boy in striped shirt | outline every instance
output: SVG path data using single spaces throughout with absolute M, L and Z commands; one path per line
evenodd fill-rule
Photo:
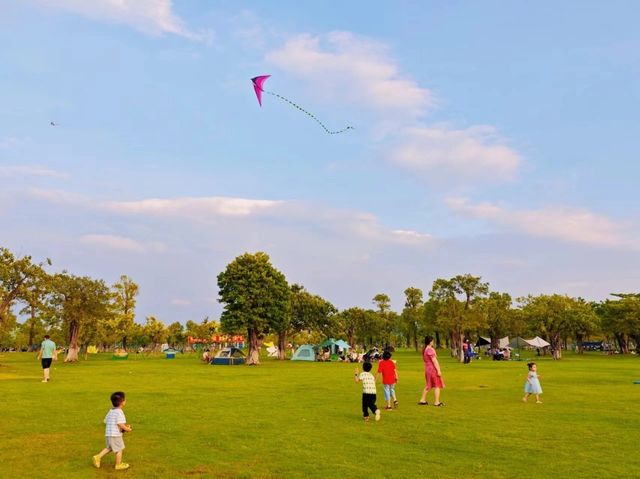
M 122 457 L 125 446 L 122 436 L 122 432 L 129 432 L 133 429 L 126 423 L 126 419 L 122 409 L 126 405 L 125 392 L 114 392 L 110 398 L 113 406 L 108 412 L 104 419 L 105 427 L 105 440 L 106 444 L 105 448 L 92 458 L 93 464 L 96 468 L 100 468 L 102 457 L 110 452 L 114 452 L 116 456 L 115 465 L 115 470 L 123 470 L 131 467 L 126 463 L 122 463 Z
M 375 377 L 370 372 L 372 368 L 372 364 L 366 361 L 363 365 L 363 372 L 359 373 L 359 371 L 356 367 L 355 378 L 355 382 L 362 382 L 363 386 L 362 403 L 362 409 L 365 423 L 369 421 L 369 409 L 375 413 L 375 420 L 380 421 L 380 411 L 376 405 L 376 390 Z

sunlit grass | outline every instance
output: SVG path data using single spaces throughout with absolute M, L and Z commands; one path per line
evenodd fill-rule
M 443 394 L 444 408 L 416 406 L 423 384 L 422 361 L 414 351 L 396 352 L 400 379 L 397 388 L 400 408 L 383 414 L 381 422 L 362 422 L 360 407 L 361 386 L 353 382 L 353 364 L 264 361 L 261 366 L 206 366 L 194 355 L 168 360 L 157 357 L 112 361 L 108 355 L 93 356 L 75 365 L 54 363 L 51 382 L 43 385 L 36 356 L 24 353 L 0 353 L 0 385 L 3 395 L 0 452 L 0 477 L 86 478 L 123 476 L 141 478 L 207 477 L 236 478 L 325 477 L 534 478 L 594 477 L 603 478 L 634 477 L 640 469 L 638 447 L 640 432 L 639 398 L 640 358 L 587 354 L 583 356 L 567 355 L 561 362 L 539 357 L 539 371 L 544 392 L 542 405 L 520 402 L 527 368 L 524 362 L 495 362 L 484 359 L 468 365 L 459 364 L 439 352 L 447 387 Z M 112 470 L 113 455 L 105 457 L 102 470 L 92 469 L 90 457 L 102 448 L 104 428 L 102 420 L 109 406 L 109 394 L 118 389 L 127 393 L 126 416 L 134 431 L 126 436 L 125 461 L 131 463 L 131 470 L 117 474 Z M 379 386 L 378 405 L 382 405 L 382 392 Z

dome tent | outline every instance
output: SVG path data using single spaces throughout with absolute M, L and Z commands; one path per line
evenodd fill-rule
M 291 360 L 308 361 L 315 361 L 315 351 L 313 345 L 306 344 L 300 346 L 294 353 Z

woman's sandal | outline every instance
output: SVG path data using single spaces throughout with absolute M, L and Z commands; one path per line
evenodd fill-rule
M 418 402 L 418 405 L 428 405 L 428 402 Z
M 441 407 L 446 405 L 442 402 L 441 402 L 437 404 L 434 404 L 435 407 Z

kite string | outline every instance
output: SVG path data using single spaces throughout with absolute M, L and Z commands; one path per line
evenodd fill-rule
M 334 131 L 329 130 L 317 117 L 303 108 L 298 105 L 290 100 L 274 92 L 263 90 L 264 92 L 276 97 L 290 104 L 306 114 L 314 120 L 329 134 L 337 134 L 342 133 L 351 129 L 355 129 L 351 126 L 348 126 L 342 130 Z

